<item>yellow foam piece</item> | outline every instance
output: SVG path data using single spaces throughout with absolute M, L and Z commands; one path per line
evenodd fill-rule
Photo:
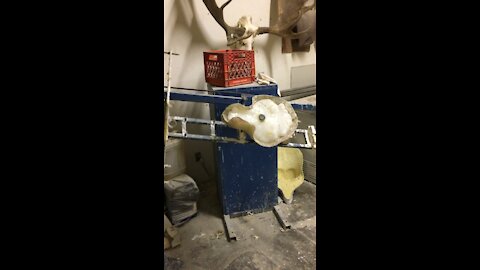
M 304 182 L 303 163 L 303 156 L 302 152 L 298 149 L 294 148 L 290 148 L 278 147 L 278 186 L 287 200 L 292 200 L 294 191 Z

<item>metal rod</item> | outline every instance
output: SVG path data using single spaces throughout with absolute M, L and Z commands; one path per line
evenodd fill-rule
M 164 50 L 164 54 L 175 55 L 179 55 L 179 54 L 171 52 L 172 51 L 166 52 Z
M 234 138 L 206 135 L 190 134 L 186 134 L 175 132 L 170 132 L 169 135 L 171 137 L 186 139 L 203 140 L 213 141 L 229 143 L 245 143 L 238 140 Z
M 312 149 L 312 146 L 308 144 L 291 143 L 287 143 L 289 144 L 283 144 L 277 145 L 281 147 L 294 148 L 301 148 Z
M 171 57 L 172 53 L 170 50 L 169 55 L 169 64 L 167 78 L 167 105 L 170 105 L 170 100 L 171 82 Z
M 171 89 L 185 90 L 192 91 L 198 91 L 210 93 L 214 93 L 216 92 L 215 90 L 211 90 L 199 89 L 193 88 L 179 87 L 171 86 Z M 226 91 L 224 90 L 220 92 L 223 94 L 233 94 L 238 95 L 238 92 L 230 91 Z M 244 93 L 243 95 L 249 96 L 253 96 L 253 94 Z M 168 87 L 166 86 L 164 86 L 164 89 Z
M 210 90 L 200 89 L 191 88 L 179 87 L 171 86 L 171 88 L 176 89 L 184 90 L 197 91 L 214 92 L 215 92 L 214 90 Z M 166 88 L 169 86 L 164 86 L 164 88 Z
M 186 101 L 190 102 L 211 103 L 218 103 L 229 104 L 238 103 L 242 101 L 243 100 L 241 97 L 225 96 L 208 95 L 202 94 L 179 93 L 179 92 L 172 91 L 171 93 L 172 97 L 173 100 Z
M 306 92 L 298 94 L 287 96 L 282 96 L 286 101 L 290 101 L 300 99 L 306 97 L 311 96 L 316 94 L 316 91 L 312 91 L 310 92 Z
M 164 114 L 165 112 L 164 121 L 164 160 L 166 160 L 166 144 L 168 140 L 168 128 L 169 112 L 170 100 L 171 72 L 171 57 L 172 53 L 170 50 L 168 60 L 169 69 L 168 67 L 167 82 L 167 90 L 165 103 L 165 109 Z
M 185 117 L 174 116 L 169 119 L 172 119 L 176 121 L 183 121 L 192 123 L 205 124 L 210 124 L 213 122 L 214 125 L 218 125 L 225 126 L 227 125 L 225 123 L 221 121 L 211 120 L 201 119 L 186 117 Z
M 242 141 L 234 138 L 226 137 L 204 135 L 192 134 L 184 134 L 175 132 L 171 132 L 170 131 L 169 136 L 174 138 L 189 139 L 195 140 L 214 141 L 221 143 L 234 143 L 243 144 L 247 143 L 251 144 L 256 142 L 252 141 Z M 293 143 L 289 143 L 285 144 L 279 144 L 278 147 L 295 148 L 299 148 L 312 149 L 312 146 L 307 144 Z
M 316 85 L 311 85 L 309 86 L 296 88 L 281 90 L 282 96 L 288 96 L 302 93 L 307 92 L 316 91 Z

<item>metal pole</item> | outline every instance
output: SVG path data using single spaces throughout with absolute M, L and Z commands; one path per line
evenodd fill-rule
M 168 140 L 168 126 L 169 112 L 170 100 L 171 80 L 171 59 L 172 51 L 169 51 L 169 55 L 168 64 L 169 64 L 167 76 L 167 94 L 166 99 L 164 105 L 165 105 L 164 114 L 165 112 L 164 121 L 164 161 L 166 157 L 166 144 Z

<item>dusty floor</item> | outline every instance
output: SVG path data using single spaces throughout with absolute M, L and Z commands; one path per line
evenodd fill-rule
M 202 269 L 216 270 L 221 269 L 243 269 L 283 269 L 287 270 L 298 269 L 316 269 L 316 186 L 306 181 L 295 192 L 293 203 L 288 206 L 288 222 L 292 225 L 291 229 L 283 230 L 272 211 L 232 219 L 236 227 L 237 241 L 228 242 L 222 219 L 222 215 L 217 195 L 215 182 L 198 183 L 201 194 L 201 198 L 198 204 L 199 214 L 190 221 L 178 228 L 181 238 L 181 245 L 165 252 L 168 257 L 177 258 L 182 261 L 182 265 L 179 269 L 191 270 Z

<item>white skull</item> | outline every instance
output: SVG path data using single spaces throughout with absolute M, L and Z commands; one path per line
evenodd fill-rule
M 242 16 L 237 23 L 237 27 L 241 27 L 246 29 L 246 30 L 242 37 L 246 37 L 250 35 L 252 35 L 251 36 L 245 39 L 243 39 L 235 43 L 230 46 L 231 49 L 252 50 L 253 50 L 254 36 L 255 38 L 258 27 L 252 24 L 252 17 L 250 16 Z

